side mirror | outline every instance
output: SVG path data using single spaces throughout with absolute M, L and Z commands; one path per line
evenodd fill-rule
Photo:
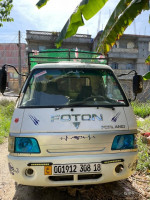
M 138 93 L 141 93 L 143 89 L 143 77 L 141 75 L 137 75 L 137 73 L 133 78 L 133 92 L 136 96 Z
M 6 88 L 7 78 L 7 73 L 4 66 L 3 68 L 2 66 L 2 69 L 0 69 L 0 92 L 3 94 Z

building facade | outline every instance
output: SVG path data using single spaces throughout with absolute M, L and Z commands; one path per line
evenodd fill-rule
M 109 60 L 109 64 L 114 70 L 116 75 L 124 74 L 128 73 L 132 70 L 137 70 L 138 74 L 142 75 L 150 71 L 150 66 L 145 64 L 145 60 L 150 53 L 150 36 L 132 35 L 124 34 L 116 43 L 108 54 Z M 26 38 L 28 46 L 28 51 L 37 50 L 39 51 L 47 49 L 55 49 L 55 43 L 57 36 L 58 38 L 58 33 L 52 32 L 37 31 L 27 30 L 26 34 L 27 38 Z M 91 51 L 95 51 L 99 38 L 102 32 L 99 32 L 93 40 L 90 35 L 82 34 L 78 34 L 64 40 L 62 44 L 61 48 L 66 49 L 75 49 L 76 47 L 80 50 Z M 119 78 L 124 89 L 126 93 L 129 98 L 133 99 L 132 86 L 132 80 L 134 72 L 127 76 L 123 76 Z M 142 98 L 143 100 L 145 97 L 150 99 L 149 81 L 144 82 L 144 87 L 147 91 Z M 140 94 L 138 98 L 142 97 Z
M 109 59 L 109 64 L 115 72 L 117 76 L 121 74 L 129 73 L 132 70 L 137 70 L 138 74 L 142 75 L 150 71 L 150 66 L 145 64 L 145 60 L 150 53 L 150 36 L 132 35 L 124 34 L 116 43 L 111 50 L 108 55 Z M 55 32 L 36 31 L 30 30 L 26 30 L 26 38 L 27 44 L 21 44 L 21 62 L 22 72 L 28 72 L 28 65 L 27 56 L 28 52 L 32 52 L 33 50 L 40 51 L 48 49 L 56 49 L 55 44 L 56 39 L 59 33 Z M 91 51 L 95 50 L 101 33 L 100 31 L 94 39 L 91 38 L 91 35 L 85 34 L 77 34 L 71 37 L 64 40 L 61 47 L 63 49 L 76 49 L 76 46 L 80 50 Z M 11 64 L 18 68 L 18 61 L 19 63 L 18 56 L 19 58 L 18 51 L 19 51 L 18 44 L 0 44 L 0 63 L 1 67 L 4 63 Z M 127 76 L 123 76 L 119 78 L 123 87 L 127 94 L 129 98 L 133 98 L 132 89 L 132 78 L 135 73 L 131 73 L 131 74 Z M 13 69 L 9 68 L 8 85 L 11 89 L 15 90 L 18 86 L 18 75 Z M 146 88 L 147 93 L 143 93 L 145 97 L 150 99 L 149 81 L 144 82 L 144 88 Z
M 145 60 L 148 56 L 150 53 L 150 36 L 134 35 L 124 34 L 116 43 L 113 47 L 109 53 L 109 64 L 113 69 L 118 70 L 136 70 L 139 74 L 143 75 L 149 71 L 150 71 L 150 66 L 149 66 L 145 64 Z M 97 48 L 96 47 L 101 33 L 100 31 L 95 38 L 93 42 L 93 50 Z
M 31 52 L 33 51 L 31 50 L 35 50 L 39 51 L 49 49 L 56 49 L 55 42 L 57 38 L 59 33 L 57 32 L 36 31 L 31 30 L 27 30 L 26 33 L 26 39 L 28 47 L 28 51 Z M 76 35 L 66 39 L 62 42 L 62 44 L 61 48 L 66 49 L 75 49 L 76 47 L 79 49 L 87 51 L 92 51 L 93 39 L 92 41 L 91 35 L 83 34 L 76 34 Z
M 149 71 L 150 71 L 150 65 L 146 65 L 145 62 L 146 59 L 150 53 L 150 36 L 124 34 L 116 43 L 108 54 L 109 58 L 109 64 L 114 70 L 116 74 L 116 75 L 125 74 L 129 73 L 130 71 L 135 70 L 139 73 L 137 74 L 143 75 Z M 132 99 L 133 98 L 132 87 L 132 80 L 134 73 L 134 72 L 127 76 L 123 76 L 119 78 L 123 87 L 124 88 L 126 92 L 128 97 Z M 150 82 L 148 81 L 144 81 L 144 92 L 138 96 L 139 99 L 145 101 L 146 99 L 150 99 Z M 93 50 L 96 49 L 99 38 L 102 32 L 99 32 L 95 38 L 93 42 Z
M 134 35 L 124 34 L 116 43 L 111 50 L 108 55 L 109 55 L 109 64 L 117 73 L 117 70 L 122 71 L 131 70 L 135 70 L 140 74 L 142 75 L 149 71 L 150 71 L 150 66 L 146 65 L 145 63 L 145 59 L 147 58 L 150 53 L 150 36 Z M 26 39 L 29 53 L 33 50 L 42 51 L 40 50 L 52 49 L 56 49 L 55 45 L 56 37 L 57 39 L 59 33 L 55 32 L 36 31 L 28 30 L 26 32 Z M 83 34 L 77 34 L 71 37 L 64 40 L 61 47 L 63 49 L 75 49 L 76 47 L 81 50 L 90 51 L 94 51 L 96 48 L 101 33 L 100 31 L 94 39 L 91 38 L 91 35 Z

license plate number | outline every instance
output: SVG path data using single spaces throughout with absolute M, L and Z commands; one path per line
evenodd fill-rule
M 53 175 L 62 174 L 67 174 L 82 173 L 96 173 L 100 172 L 101 168 L 101 167 L 100 163 L 88 163 L 84 164 L 78 163 L 80 164 L 70 164 L 60 165 L 62 164 L 56 165 L 52 165 L 52 173 Z

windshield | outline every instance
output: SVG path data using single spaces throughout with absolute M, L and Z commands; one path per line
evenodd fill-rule
M 83 106 L 119 106 L 126 105 L 127 101 L 123 92 L 118 82 L 114 76 L 112 71 L 107 69 L 97 69 L 85 68 L 79 69 L 81 68 L 74 69 L 66 68 L 64 69 L 35 69 L 32 73 L 28 82 L 23 92 L 24 94 L 20 106 L 23 107 L 60 107 Z

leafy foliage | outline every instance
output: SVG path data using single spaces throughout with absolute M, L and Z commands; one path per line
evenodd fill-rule
M 113 12 L 110 18 L 109 19 L 109 20 L 101 36 L 100 37 L 100 41 L 98 42 L 98 46 L 97 50 L 101 47 L 99 46 L 102 41 L 107 37 L 105 36 L 108 36 L 111 30 L 115 23 L 118 19 L 121 14 L 128 6 L 131 2 L 133 0 L 129 0 L 123 1 L 125 0 L 120 0 L 120 1 Z
M 2 143 L 4 139 L 4 138 L 8 136 L 10 126 L 11 120 L 12 115 L 14 110 L 14 105 L 15 105 L 13 101 L 2 100 L 1 102 L 0 100 L 0 143 Z
M 36 5 L 39 9 L 44 6 L 46 5 L 49 0 L 39 0 L 37 4 Z
M 142 136 L 141 135 L 139 132 L 137 140 L 138 150 L 138 160 L 137 167 L 137 171 L 142 172 L 145 174 L 150 174 L 150 150 L 148 146 L 147 145 L 147 141 L 146 137 Z M 150 125 L 149 127 L 150 121 L 150 117 L 149 117 L 144 120 L 137 120 L 137 125 L 139 130 L 144 133 L 145 132 L 150 132 Z
M 9 22 L 13 21 L 13 18 L 8 17 L 10 14 L 10 12 L 13 6 L 12 2 L 14 1 L 12 0 L 0 0 L 0 26 L 1 28 L 3 26 L 2 22 Z
M 85 19 L 88 20 L 94 16 L 105 4 L 108 1 L 106 0 L 101 1 L 97 0 L 82 0 L 80 4 L 77 7 L 66 23 L 61 32 L 59 36 L 56 41 L 56 45 L 58 49 L 60 47 L 63 40 L 67 38 L 72 36 L 72 35 L 76 34 L 77 30 L 78 30 L 79 26 L 84 26 L 83 15 Z
M 150 117 L 148 117 L 142 120 L 137 120 L 137 125 L 140 130 L 142 130 L 142 132 L 150 132 L 150 125 L 149 127 L 150 121 Z
M 149 65 L 150 65 L 150 54 L 145 61 L 146 64 Z
M 110 18 L 108 22 L 104 31 L 100 37 L 96 51 L 106 55 L 115 43 L 122 35 L 125 30 L 141 12 L 145 10 L 149 10 L 150 8 L 149 0 L 120 0 L 120 1 L 117 6 Z M 86 20 L 87 20 L 91 18 L 104 6 L 107 1 L 108 0 L 99 1 L 101 0 L 82 0 L 68 20 L 62 30 L 59 36 L 56 41 L 56 45 L 58 49 L 60 47 L 63 40 L 74 35 L 77 31 L 79 26 L 84 26 L 83 15 Z M 48 2 L 45 0 L 40 0 L 43 2 Z
M 149 4 L 149 0 L 132 0 L 134 1 L 128 0 L 121 0 L 114 11 L 110 18 L 110 19 L 107 24 L 105 29 L 100 37 L 96 50 L 104 54 L 108 54 L 107 53 L 115 43 L 115 41 L 119 39 L 122 35 L 125 30 L 133 21 L 143 10 L 148 10 L 150 5 Z
M 136 169 L 138 171 L 141 173 L 148 174 L 150 174 L 150 150 L 148 146 L 147 145 L 147 140 L 143 135 L 142 137 L 141 133 L 150 132 L 150 125 L 149 127 L 150 121 L 150 117 L 148 117 L 144 119 L 139 119 L 137 120 L 137 124 L 139 132 L 138 136 L 137 136 L 138 154 L 138 161 Z M 150 113 L 150 102 L 144 103 L 136 102 L 132 102 L 132 106 L 134 109 L 134 113 L 139 116 L 144 117 L 148 116 Z
M 150 168 L 150 162 L 149 149 L 147 145 L 148 144 L 144 144 L 141 137 L 139 137 L 137 141 L 138 149 L 138 161 L 137 165 L 136 170 L 147 174 L 148 172 L 149 174 Z
M 143 80 L 149 80 L 150 78 L 150 72 L 147 72 L 147 73 L 143 75 Z M 150 65 L 150 54 L 145 61 L 145 64 Z
M 143 75 L 143 80 L 149 80 L 150 78 L 150 72 L 147 72 L 147 73 Z
M 140 117 L 144 118 L 150 115 L 150 102 L 143 103 L 141 102 L 135 101 L 131 103 L 135 116 L 136 115 Z

